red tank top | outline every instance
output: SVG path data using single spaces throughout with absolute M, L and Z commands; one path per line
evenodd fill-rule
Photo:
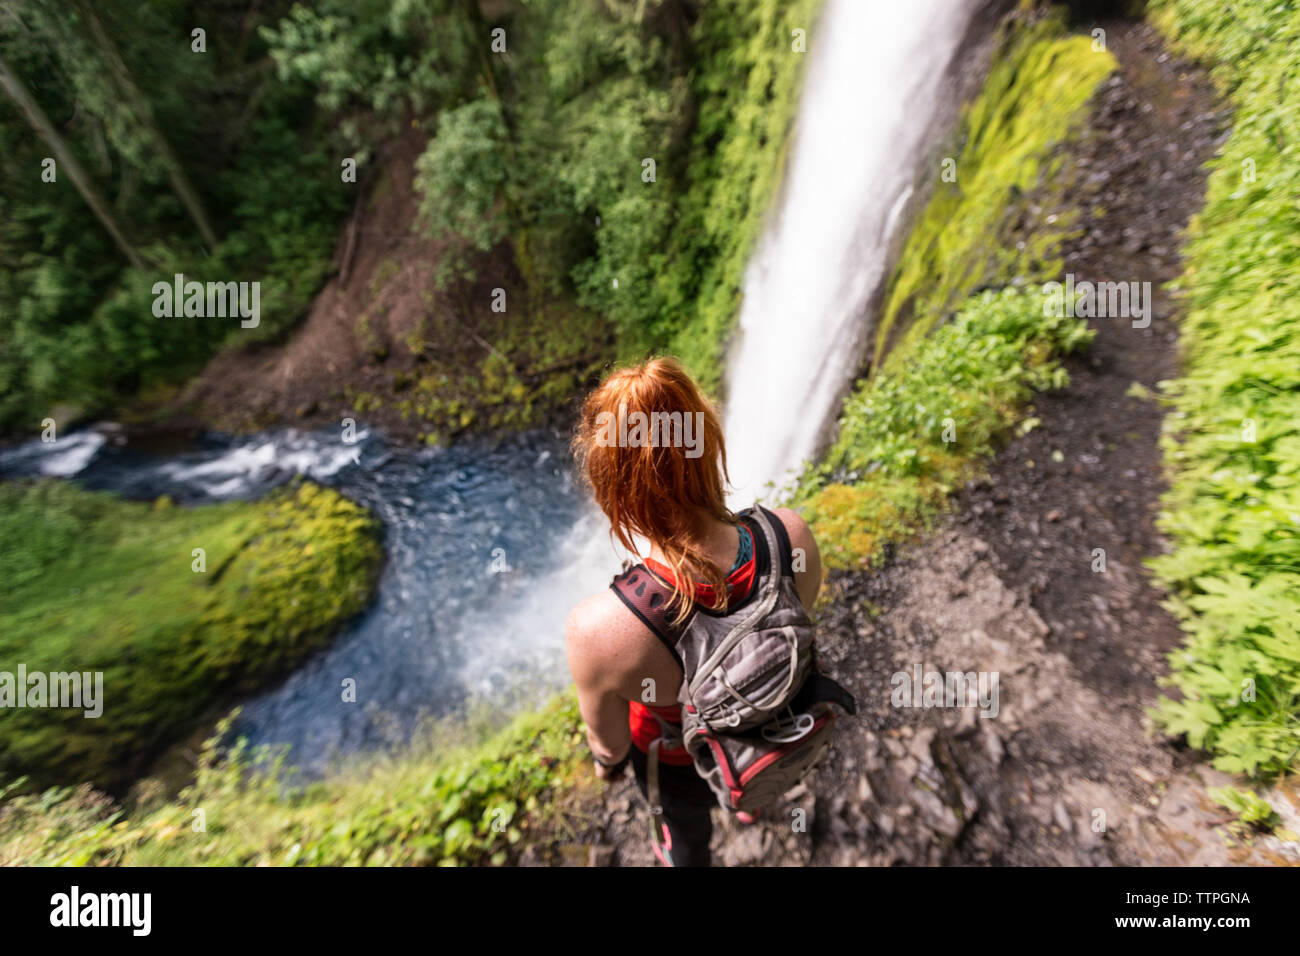
M 652 706 L 635 701 L 629 701 L 629 724 L 633 745 L 644 753 L 648 752 L 651 742 L 661 735 L 661 728 L 657 716 L 667 723 L 681 725 L 680 705 Z M 757 547 L 751 547 L 751 554 L 748 560 L 732 571 L 726 579 L 729 601 L 739 601 L 745 598 L 754 584 L 757 562 Z M 683 766 L 692 764 L 692 759 L 683 746 L 673 748 L 660 748 L 659 760 L 664 764 Z M 670 585 L 675 585 L 676 579 L 671 570 L 661 563 L 648 558 L 643 562 L 657 576 Z M 712 606 L 715 594 L 710 584 L 702 582 L 695 585 L 695 599 L 706 607 Z M 746 523 L 745 530 L 752 536 L 753 532 Z

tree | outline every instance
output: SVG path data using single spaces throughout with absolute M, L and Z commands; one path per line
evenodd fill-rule
M 0 56 L 0 86 L 40 136 L 48 143 L 61 170 L 67 174 L 87 204 L 99 219 L 132 266 L 143 269 L 143 261 L 127 238 L 125 231 L 117 221 L 107 200 L 93 180 L 82 166 L 44 112 L 32 97 L 21 80 Z
M 151 105 L 134 81 L 129 69 L 105 27 L 87 0 L 75 0 L 76 8 L 89 29 L 95 44 L 101 51 L 117 84 L 130 104 L 137 121 L 150 140 L 165 168 L 173 189 L 193 220 L 208 250 L 216 249 L 218 241 L 200 197 L 190 182 L 179 159 L 159 128 Z

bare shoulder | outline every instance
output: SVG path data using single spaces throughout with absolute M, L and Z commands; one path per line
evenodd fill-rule
M 596 636 L 603 634 L 620 623 L 622 604 L 611 590 L 607 589 L 584 599 L 574 606 L 570 612 L 566 624 L 566 641 L 571 653 L 575 650 L 584 650 Z
M 795 559 L 795 573 L 797 588 L 806 607 L 812 607 L 820 590 L 822 570 L 818 545 L 806 521 L 794 510 L 787 508 L 771 509 L 785 527 Z
M 566 626 L 566 631 L 570 639 L 582 637 L 608 623 L 620 602 L 609 589 L 584 598 L 570 610 Z
M 620 661 L 638 657 L 650 632 L 609 588 L 581 601 L 571 610 L 566 625 L 566 644 L 570 667 L 576 680 L 583 684 L 598 672 L 607 673 L 610 667 Z
M 777 508 L 772 511 L 781 521 L 787 532 L 793 550 L 802 550 L 809 560 L 816 558 L 819 562 L 819 550 L 814 536 L 806 521 L 794 510 L 787 508 Z

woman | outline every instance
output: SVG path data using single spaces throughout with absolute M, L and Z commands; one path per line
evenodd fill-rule
M 676 360 L 664 357 L 612 373 L 586 400 L 573 446 L 599 507 L 610 521 L 611 535 L 632 553 L 639 553 L 634 539 L 648 541 L 647 569 L 674 589 L 672 618 L 680 623 L 697 607 L 725 613 L 748 599 L 773 558 L 754 520 L 728 510 L 723 493 L 727 480 L 724 440 L 716 411 Z M 579 602 L 566 622 L 568 659 L 599 778 L 616 779 L 630 759 L 643 795 L 647 793 L 647 755 L 663 724 L 681 724 L 677 695 L 684 675 L 674 651 L 610 588 Z M 708 866 L 714 797 L 682 747 L 659 749 L 662 814 L 652 825 L 663 827 L 654 852 L 666 866 Z M 805 607 L 811 607 L 820 588 L 821 569 L 818 548 L 805 522 L 791 510 L 777 508 L 779 547 L 802 556 L 796 564 L 796 589 Z

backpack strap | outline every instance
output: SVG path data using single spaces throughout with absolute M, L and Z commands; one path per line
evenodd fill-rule
M 777 516 L 757 503 L 752 509 L 746 509 L 755 520 L 765 541 L 767 554 L 766 585 L 765 595 L 772 595 L 779 588 L 782 577 L 789 575 L 791 564 L 790 544 L 783 525 Z M 770 598 L 766 603 L 770 607 Z
M 791 703 L 791 707 L 797 711 L 806 711 L 812 704 L 822 702 L 835 704 L 850 715 L 857 715 L 856 699 L 838 683 L 825 675 L 814 673 L 807 678 L 803 686 Z
M 657 857 L 668 866 L 672 866 L 671 849 L 671 841 L 665 846 L 662 835 L 666 832 L 662 803 L 659 768 L 659 749 L 665 738 L 660 737 L 651 742 L 647 760 L 647 781 L 646 794 L 650 805 L 652 844 Z
M 745 509 L 742 515 L 749 514 L 758 519 L 760 515 L 766 522 L 775 537 L 777 546 L 774 554 L 770 555 L 769 560 L 779 560 L 781 575 L 786 576 L 793 576 L 793 562 L 792 545 L 783 522 L 771 511 L 765 508 L 760 504 L 756 503 L 750 508 Z
M 610 584 L 610 588 L 622 601 L 656 636 L 672 655 L 675 661 L 684 669 L 682 660 L 676 648 L 676 641 L 682 630 L 673 625 L 668 618 L 669 603 L 674 594 L 673 589 L 650 572 L 644 564 L 638 564 L 617 575 Z
M 775 587 L 781 576 L 793 576 L 792 563 L 792 546 L 783 523 L 775 514 L 756 503 L 750 511 L 756 517 L 771 545 L 775 537 L 775 548 L 769 547 L 769 551 L 775 551 L 770 557 L 770 580 Z M 802 688 L 791 703 L 792 708 L 805 710 L 814 703 L 823 702 L 834 703 L 850 715 L 856 715 L 856 700 L 847 690 L 830 678 L 815 672 L 807 678 Z

